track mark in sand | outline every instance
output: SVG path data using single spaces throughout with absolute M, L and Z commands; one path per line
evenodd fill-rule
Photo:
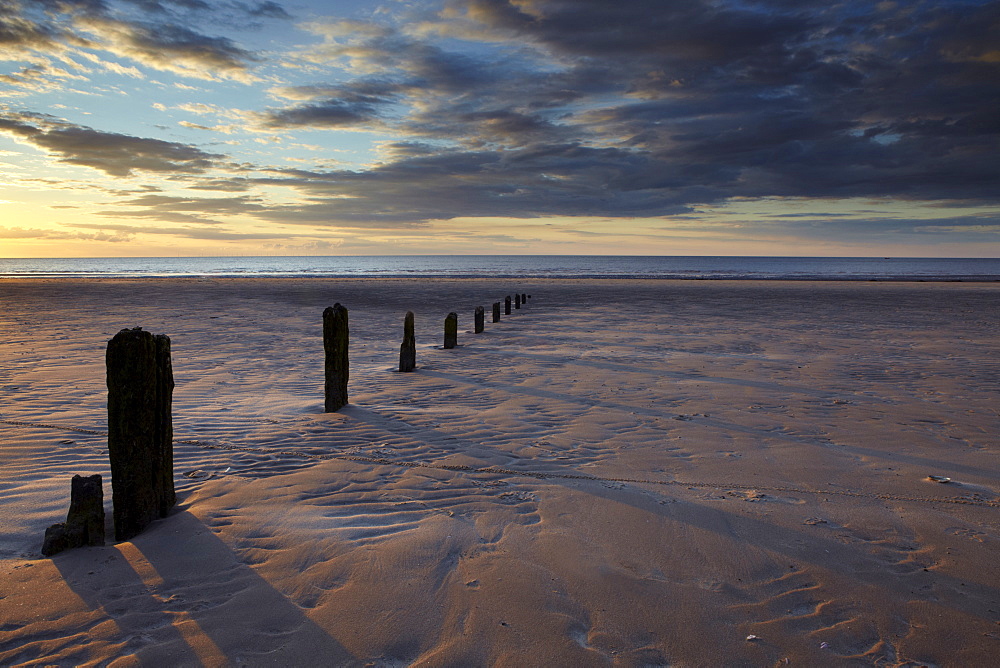
M 206 449 L 315 460 L 340 460 L 406 468 L 419 468 L 470 473 L 489 474 L 540 479 L 556 479 L 686 487 L 690 489 L 740 490 L 750 492 L 768 492 L 864 498 L 891 501 L 936 504 L 950 504 L 1000 508 L 1000 501 L 984 499 L 978 494 L 967 497 L 931 497 L 865 493 L 844 489 L 817 490 L 778 486 L 747 485 L 739 483 L 711 483 L 694 481 L 662 480 L 626 477 L 608 477 L 556 471 L 517 470 L 493 466 L 481 467 L 442 464 L 414 461 L 397 461 L 382 457 L 342 454 L 326 454 L 276 450 L 266 448 L 241 446 L 197 440 L 174 440 L 175 444 L 190 445 Z M 107 432 L 88 428 L 65 426 L 0 419 L 0 423 L 38 428 L 43 428 L 107 436 Z

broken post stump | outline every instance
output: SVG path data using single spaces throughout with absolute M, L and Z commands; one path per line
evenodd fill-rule
M 511 315 L 511 296 L 506 296 L 504 302 L 504 315 Z
M 446 349 L 454 348 L 457 344 L 458 316 L 456 312 L 450 312 L 447 316 L 444 322 L 444 342 L 443 347 Z
M 172 424 L 172 391 L 174 387 L 172 372 L 169 337 L 150 333 L 138 328 L 120 330 L 108 344 L 106 356 L 108 397 L 108 446 L 112 477 L 113 513 L 116 540 L 127 540 L 138 534 L 152 521 L 166 516 L 176 501 L 173 479 Z
M 84 546 L 99 546 L 105 543 L 105 514 L 103 500 L 102 476 L 99 474 L 88 476 L 74 475 L 71 481 L 71 497 L 69 509 L 65 523 L 55 524 L 46 529 L 41 553 L 45 556 L 51 556 L 67 549 Z
M 515 301 L 514 305 L 515 309 L 520 309 L 521 307 L 521 297 L 520 293 L 515 293 Z
M 335 412 L 348 403 L 349 357 L 348 353 L 349 343 L 348 310 L 338 302 L 332 307 L 326 308 L 323 313 L 323 336 L 325 356 L 325 412 Z
M 474 318 L 475 320 L 474 328 L 474 332 L 478 334 L 483 332 L 485 328 L 485 312 L 483 306 L 476 306 Z
M 500 302 L 493 303 L 492 322 L 495 323 L 500 322 L 501 317 L 500 310 L 501 305 Z
M 414 313 L 409 311 L 405 314 L 404 321 L 404 333 L 402 343 L 400 347 L 399 372 L 412 372 L 415 368 L 416 355 L 415 346 L 414 323 Z

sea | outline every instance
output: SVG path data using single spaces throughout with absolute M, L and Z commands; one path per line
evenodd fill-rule
M 1000 258 L 813 257 L 518 255 L 411 255 L 403 256 L 265 256 L 0 259 L 0 278 L 32 277 L 115 278 L 142 277 L 206 277 L 433 278 L 560 278 L 741 280 L 973 281 L 1000 281 Z

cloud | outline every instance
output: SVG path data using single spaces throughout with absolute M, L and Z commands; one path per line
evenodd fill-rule
M 477 152 L 423 153 L 420 146 L 407 144 L 397 147 L 396 159 L 363 172 L 323 172 L 296 170 L 276 170 L 272 178 L 255 180 L 259 185 L 282 185 L 299 191 L 309 203 L 271 207 L 258 215 L 272 222 L 368 227 L 417 225 L 424 221 L 462 216 L 508 216 L 526 218 L 554 215 L 579 216 L 606 215 L 663 215 L 688 211 L 687 200 L 713 197 L 700 183 L 671 190 L 641 187 L 643 178 L 655 166 L 644 156 L 616 149 L 598 149 L 572 145 L 550 145 L 499 154 L 488 150 Z
M 76 235 L 80 238 L 88 238 L 105 237 L 105 241 L 114 238 L 129 240 L 140 234 L 174 236 L 183 238 L 207 241 L 248 241 L 305 238 L 315 238 L 315 234 L 290 234 L 285 231 L 237 232 L 215 227 L 182 227 L 155 225 L 134 225 L 99 223 L 94 224 L 76 223 L 71 226 L 75 228 L 101 230 L 97 235 Z
M 36 51 L 61 50 L 59 43 L 60 31 L 53 28 L 22 14 L 22 6 L 16 2 L 6 2 L 0 5 L 0 56 L 10 59 Z
M 382 80 L 359 80 L 346 85 L 316 85 L 272 88 L 270 92 L 273 97 L 307 102 L 279 109 L 270 109 L 255 117 L 264 128 L 298 128 L 325 129 L 346 127 L 371 126 L 381 123 L 381 116 L 400 96 L 400 84 Z
M 60 162 L 94 168 L 116 177 L 130 176 L 135 172 L 200 174 L 225 156 L 205 152 L 190 145 L 122 134 L 105 132 L 59 120 L 47 115 L 0 112 L 0 131 L 57 156 Z
M 104 231 L 93 233 L 74 232 L 63 230 L 53 230 L 17 227 L 6 227 L 0 226 L 0 238 L 7 239 L 59 240 L 71 240 L 117 242 L 126 242 L 132 240 L 132 235 L 126 231 L 116 231 L 110 232 Z
M 7 27 L 0 40 L 12 49 L 114 53 L 118 58 L 185 76 L 254 82 L 258 64 L 295 65 L 287 81 L 261 83 L 271 100 L 252 111 L 225 108 L 208 94 L 184 105 L 156 107 L 199 115 L 174 121 L 184 127 L 219 132 L 266 132 L 269 137 L 245 140 L 239 174 L 219 156 L 183 143 L 114 134 L 31 115 L 0 115 L 0 128 L 66 162 L 89 165 L 113 175 L 168 172 L 188 190 L 239 194 L 234 198 L 135 199 L 115 215 L 213 224 L 225 215 L 251 216 L 265 222 L 367 229 L 425 230 L 429 221 L 458 218 L 579 216 L 616 218 L 680 216 L 700 205 L 766 197 L 893 199 L 957 207 L 996 206 L 1000 179 L 1000 57 L 995 38 L 999 5 L 984 0 L 938 3 L 694 0 L 653 3 L 636 0 L 449 0 L 439 3 L 395 3 L 359 21 L 318 20 L 302 25 L 314 43 L 280 56 L 252 51 L 225 37 L 207 35 L 227 16 L 238 26 L 288 17 L 278 4 L 191 0 L 129 0 L 129 11 L 114 11 L 98 0 L 65 3 L 64 20 L 42 12 L 0 10 Z M 376 159 L 353 170 L 324 167 L 273 169 L 303 157 L 290 149 L 310 130 L 317 144 L 343 130 L 374 132 Z M 848 216 L 785 218 L 784 225 L 860 236 L 890 229 L 891 223 L 847 225 Z M 937 234 L 946 228 L 992 235 L 993 223 L 956 217 L 923 227 L 900 220 L 892 234 Z M 27 90 L 55 71 L 37 75 L 28 64 L 5 80 Z M 252 198 L 254 192 L 278 193 L 284 187 L 289 199 Z M 280 138 L 285 151 L 268 155 L 265 142 Z M 38 7 L 53 9 L 57 0 L 39 0 Z M 762 219 L 746 226 L 778 224 Z
M 93 46 L 157 69 L 185 76 L 209 80 L 228 78 L 248 83 L 257 80 L 249 71 L 249 65 L 259 60 L 259 56 L 239 47 L 227 38 L 207 36 L 186 27 L 172 24 L 148 24 L 120 21 L 105 17 L 83 16 L 75 22 L 79 29 L 94 39 Z
M 65 59 L 75 54 L 102 64 L 107 70 L 130 77 L 142 77 L 143 73 L 131 65 L 101 60 L 94 52 L 104 51 L 147 67 L 188 77 L 210 80 L 228 79 L 248 83 L 259 80 L 250 70 L 261 61 L 261 55 L 241 47 L 229 38 L 205 34 L 204 29 L 213 25 L 228 29 L 237 28 L 251 29 L 260 26 L 259 21 L 291 18 L 276 2 L 227 2 L 209 3 L 202 0 L 123 0 L 125 7 L 100 0 L 8 0 L 0 6 L 0 58 L 36 57 L 40 55 L 50 55 Z

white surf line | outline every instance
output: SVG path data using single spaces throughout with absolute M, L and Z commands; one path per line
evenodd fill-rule
M 304 459 L 353 461 L 406 468 L 420 468 L 470 473 L 493 474 L 540 479 L 555 479 L 687 487 L 693 489 L 710 489 L 725 490 L 732 489 L 875 499 L 881 500 L 935 504 L 950 504 L 1000 508 L 1000 502 L 987 500 L 956 497 L 926 497 L 863 493 L 849 490 L 814 490 L 789 487 L 678 481 L 672 481 L 636 478 L 618 478 L 568 473 L 518 470 L 491 466 L 478 468 L 465 465 L 434 464 L 423 462 L 402 462 L 381 457 L 341 454 L 318 454 L 248 447 L 194 440 L 175 440 L 174 443 L 190 445 L 207 449 L 270 455 L 278 455 Z M 106 436 L 107 432 L 89 428 L 57 425 L 0 419 L 0 423 Z

